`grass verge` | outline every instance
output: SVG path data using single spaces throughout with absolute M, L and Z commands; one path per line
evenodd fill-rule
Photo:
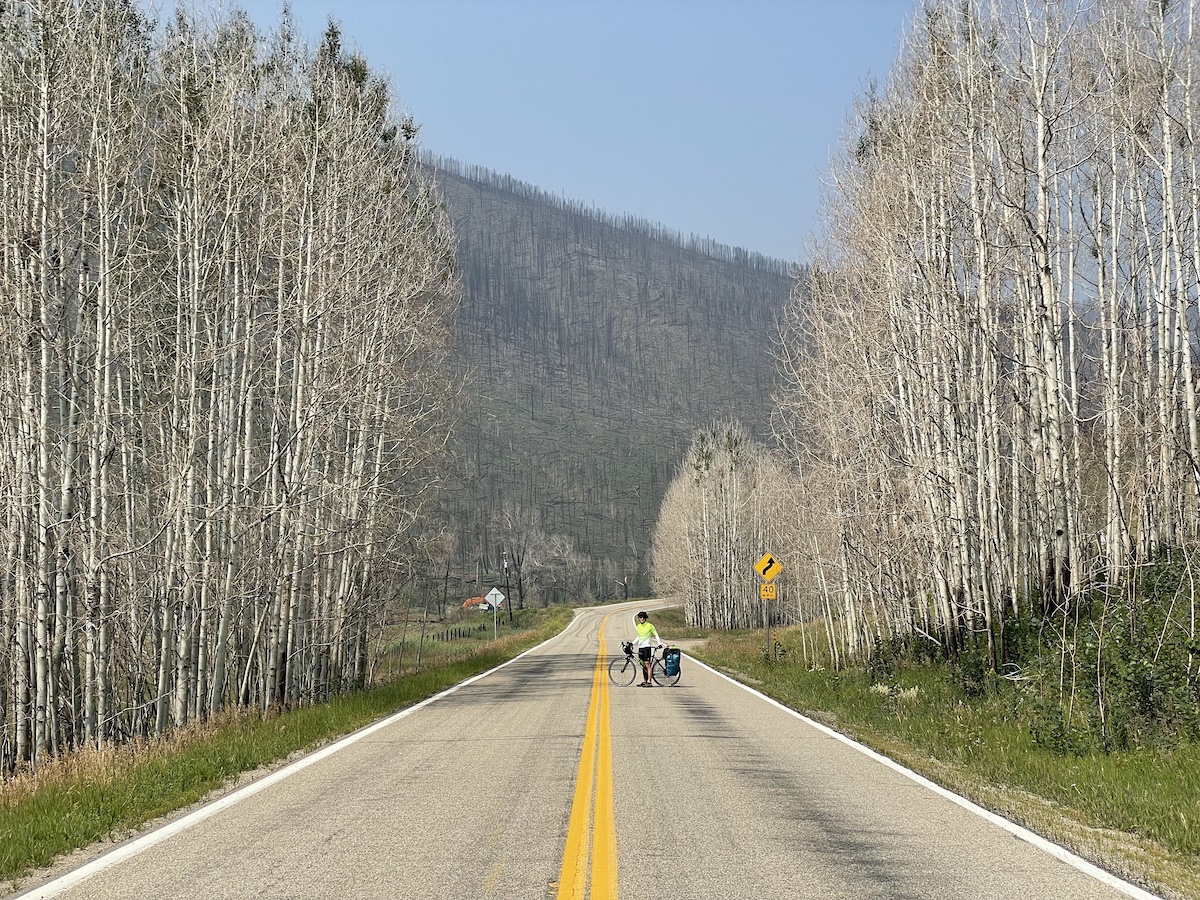
M 1123 878 L 1168 898 L 1200 898 L 1200 748 L 1193 744 L 1150 750 L 1078 754 L 1058 753 L 1036 745 L 1031 736 L 1032 714 L 1019 687 L 1000 680 L 987 691 L 966 691 L 945 666 L 909 666 L 874 684 L 863 671 L 835 672 L 803 665 L 795 652 L 785 662 L 764 657 L 762 631 L 712 634 L 706 643 L 689 653 L 790 707 L 882 753 L 943 786 L 1067 848 Z M 786 631 L 779 636 L 786 646 L 790 635 Z
M 49 865 L 61 855 L 103 839 L 121 839 L 156 818 L 195 803 L 242 774 L 312 750 L 496 666 L 561 631 L 574 615 L 571 609 L 557 608 L 530 615 L 527 629 L 475 647 L 463 655 L 442 659 L 424 670 L 366 690 L 343 695 L 322 706 L 292 710 L 264 718 L 254 714 L 228 715 L 179 731 L 164 740 L 76 753 L 27 775 L 0 784 L 0 877 L 16 889 L 16 881 L 35 869 Z

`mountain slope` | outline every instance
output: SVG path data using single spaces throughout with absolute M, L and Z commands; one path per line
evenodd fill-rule
M 546 585 L 547 601 L 588 590 L 597 597 L 647 592 L 646 553 L 661 497 L 697 429 L 715 420 L 736 418 L 761 437 L 766 429 L 775 374 L 770 345 L 776 319 L 792 283 L 785 263 L 705 241 L 690 241 L 643 221 L 609 217 L 484 170 L 464 168 L 449 160 L 432 160 L 458 240 L 465 295 L 457 325 L 461 361 L 474 373 L 474 387 L 459 434 L 465 474 L 452 500 L 466 575 L 497 571 L 503 550 L 520 538 L 498 523 L 518 509 L 546 535 L 569 537 L 575 549 L 592 557 L 587 580 L 559 578 Z

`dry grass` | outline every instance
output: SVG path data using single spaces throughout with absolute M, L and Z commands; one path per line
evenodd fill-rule
M 42 763 L 35 770 L 27 765 L 0 781 L 0 807 L 11 807 L 22 802 L 41 790 L 84 782 L 96 784 L 110 783 L 136 763 L 146 763 L 174 756 L 186 748 L 211 739 L 223 730 L 242 723 L 263 721 L 259 710 L 222 710 L 202 722 L 192 723 L 160 738 L 137 738 L 127 743 L 85 747 Z

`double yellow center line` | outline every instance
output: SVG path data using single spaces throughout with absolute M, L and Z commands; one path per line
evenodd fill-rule
M 558 887 L 558 900 L 582 900 L 586 897 L 589 854 L 591 849 L 591 900 L 617 900 L 617 858 L 613 798 L 609 687 L 605 669 L 607 652 L 604 631 L 608 616 L 600 624 L 598 653 L 594 667 L 592 688 L 581 756 Z M 592 823 L 593 787 L 595 800 L 595 815 Z

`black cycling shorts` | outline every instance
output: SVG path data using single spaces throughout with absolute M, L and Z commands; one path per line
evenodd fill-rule
M 653 648 L 649 647 L 641 647 L 638 651 L 639 659 L 643 661 L 648 661 L 652 658 Z

